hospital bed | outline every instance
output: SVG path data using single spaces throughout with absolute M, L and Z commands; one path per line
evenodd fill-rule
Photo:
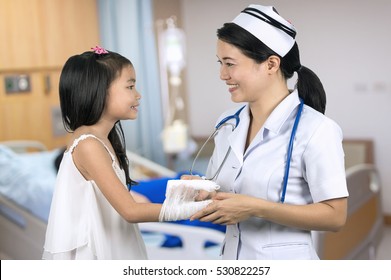
M 0 259 L 23 259 L 28 260 L 41 259 L 51 198 L 56 174 L 54 164 L 55 158 L 62 152 L 61 148 L 48 151 L 42 143 L 34 141 L 9 141 L 0 143 Z M 190 225 L 185 223 L 139 223 L 148 253 L 150 259 L 219 259 L 219 248 L 225 234 L 221 231 L 208 227 Z M 176 178 L 176 173 L 139 155 L 128 151 L 127 153 L 131 163 L 131 178 L 141 182 L 139 188 L 150 188 L 152 193 L 154 185 L 162 185 L 166 180 Z
M 379 175 L 375 165 L 374 156 L 374 144 L 372 140 L 368 139 L 344 139 L 343 143 L 343 147 L 345 154 L 345 162 L 347 185 L 349 193 L 348 204 L 348 214 L 346 223 L 340 232 L 328 232 L 314 231 L 313 236 L 319 257 L 326 260 L 345 259 L 357 259 L 367 260 L 376 258 L 376 252 L 382 238 L 383 226 L 383 216 L 381 204 L 381 184 Z
M 40 259 L 42 254 L 48 211 L 51 202 L 46 197 L 51 195 L 55 174 L 53 170 L 48 172 L 54 159 L 58 154 L 58 150 L 48 151 L 42 143 L 31 141 L 0 142 L 0 188 L 7 188 L 7 181 L 20 189 L 12 196 L 5 196 L 4 191 L 0 189 L 0 259 Z M 379 178 L 368 149 L 372 149 L 372 143 L 367 141 L 345 141 L 344 146 L 347 158 L 346 175 L 350 195 L 349 200 L 348 219 L 345 227 L 339 232 L 313 232 L 315 246 L 321 259 L 374 259 L 381 238 L 383 222 L 380 194 L 381 195 Z M 189 225 L 188 220 L 181 223 L 139 223 L 147 248 L 149 259 L 219 259 L 219 248 L 224 238 L 223 230 L 195 224 Z M 131 163 L 132 178 L 143 181 L 138 187 L 148 190 L 144 193 L 150 199 L 155 192 L 155 187 L 160 184 L 164 184 L 168 178 L 175 178 L 178 174 L 162 166 L 131 152 L 127 152 Z M 11 176 L 2 174 L 4 165 L 16 167 Z M 39 183 L 33 184 L 30 179 L 33 165 L 35 172 L 39 174 Z M 38 205 L 37 209 L 29 209 L 17 200 L 27 203 Z M 17 152 L 18 160 L 9 158 L 9 149 Z M 36 172 L 38 166 L 42 167 L 42 171 Z M 353 151 L 355 155 L 351 157 L 348 153 Z M 32 193 L 36 195 L 31 198 L 27 195 Z M 3 151 L 8 149 L 8 153 Z
M 317 247 L 318 254 L 321 259 L 333 260 L 338 259 L 353 259 L 370 260 L 376 259 L 376 252 L 382 238 L 383 220 L 380 197 L 380 183 L 379 176 L 375 167 L 373 164 L 367 164 L 363 163 L 347 168 L 346 173 L 349 194 L 348 205 L 348 214 L 346 223 L 340 232 L 326 232 L 314 231 L 313 234 L 314 241 Z

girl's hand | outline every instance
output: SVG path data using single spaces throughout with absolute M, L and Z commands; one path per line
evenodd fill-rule
M 197 219 L 204 222 L 212 222 L 217 224 L 228 225 L 236 224 L 251 217 L 252 210 L 251 205 L 252 197 L 245 195 L 229 193 L 219 192 L 213 198 L 214 201 L 208 205 L 208 206 L 194 214 L 191 218 L 192 221 Z

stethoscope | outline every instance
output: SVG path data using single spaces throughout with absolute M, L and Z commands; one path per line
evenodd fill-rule
M 284 203 L 287 188 L 290 166 L 291 159 L 293 151 L 293 144 L 297 129 L 301 116 L 304 105 L 304 102 L 302 98 L 300 98 L 300 103 L 292 129 L 288 147 L 287 152 L 287 163 L 285 169 L 282 190 L 280 200 L 281 203 Z M 215 129 L 211 135 L 207 139 L 201 147 L 197 153 L 194 159 L 190 170 L 190 174 L 193 175 L 192 171 L 197 160 L 201 152 L 204 148 L 207 143 L 214 137 L 223 126 L 230 125 L 233 132 L 239 124 L 240 120 L 239 115 L 245 106 L 243 106 L 234 114 L 226 117 L 221 120 L 215 127 Z M 209 180 L 213 180 L 217 178 L 229 155 L 231 151 L 231 147 L 229 147 L 220 165 L 215 173 L 213 177 L 209 178 L 203 177 L 203 179 Z M 235 119 L 235 124 L 227 121 Z

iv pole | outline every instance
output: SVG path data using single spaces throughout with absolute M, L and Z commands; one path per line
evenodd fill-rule
M 176 27 L 175 21 L 175 17 L 170 17 L 165 22 L 168 28 L 164 29 L 164 21 L 161 20 L 157 22 L 158 34 L 159 56 L 162 102 L 164 118 L 164 129 L 162 133 L 163 146 L 164 150 L 169 156 L 169 160 L 171 164 L 176 155 L 187 149 L 188 142 L 187 126 L 176 114 L 184 109 L 184 103 L 179 91 L 182 82 L 181 77 L 181 72 L 185 65 L 185 59 L 184 32 L 180 29 Z

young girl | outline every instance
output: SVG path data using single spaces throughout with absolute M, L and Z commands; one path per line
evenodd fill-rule
M 60 79 L 60 99 L 63 121 L 66 128 L 72 134 L 59 169 L 49 217 L 43 255 L 43 259 L 147 259 L 146 249 L 136 222 L 158 221 L 161 204 L 137 203 L 129 192 L 130 186 L 134 183 L 129 176 L 129 169 L 123 133 L 119 120 L 133 120 L 137 118 L 141 95 L 136 89 L 136 74 L 132 64 L 128 59 L 114 52 L 109 52 L 99 46 L 90 51 L 70 57 L 63 68 Z
M 232 117 L 228 122 L 235 126 L 235 116 L 239 116 L 240 122 L 234 129 L 229 125 L 222 127 L 215 138 L 216 146 L 207 171 L 206 178 L 213 178 L 221 188 L 222 192 L 212 193 L 215 201 L 191 218 L 227 225 L 226 236 L 222 251 L 223 259 L 318 259 L 311 237 L 311 230 L 338 231 L 345 223 L 347 211 L 347 191 L 342 144 L 342 133 L 340 127 L 333 121 L 324 115 L 326 98 L 323 87 L 318 77 L 309 69 L 301 65 L 298 46 L 295 40 L 296 31 L 293 25 L 280 16 L 272 6 L 250 5 L 239 14 L 231 23 L 227 23 L 217 31 L 217 55 L 220 65 L 220 77 L 227 85 L 233 102 L 245 102 L 246 106 L 240 112 L 238 108 L 225 112 L 218 121 Z M 298 76 L 297 89 L 288 90 L 287 81 L 296 72 Z M 206 192 L 199 197 L 205 198 Z

